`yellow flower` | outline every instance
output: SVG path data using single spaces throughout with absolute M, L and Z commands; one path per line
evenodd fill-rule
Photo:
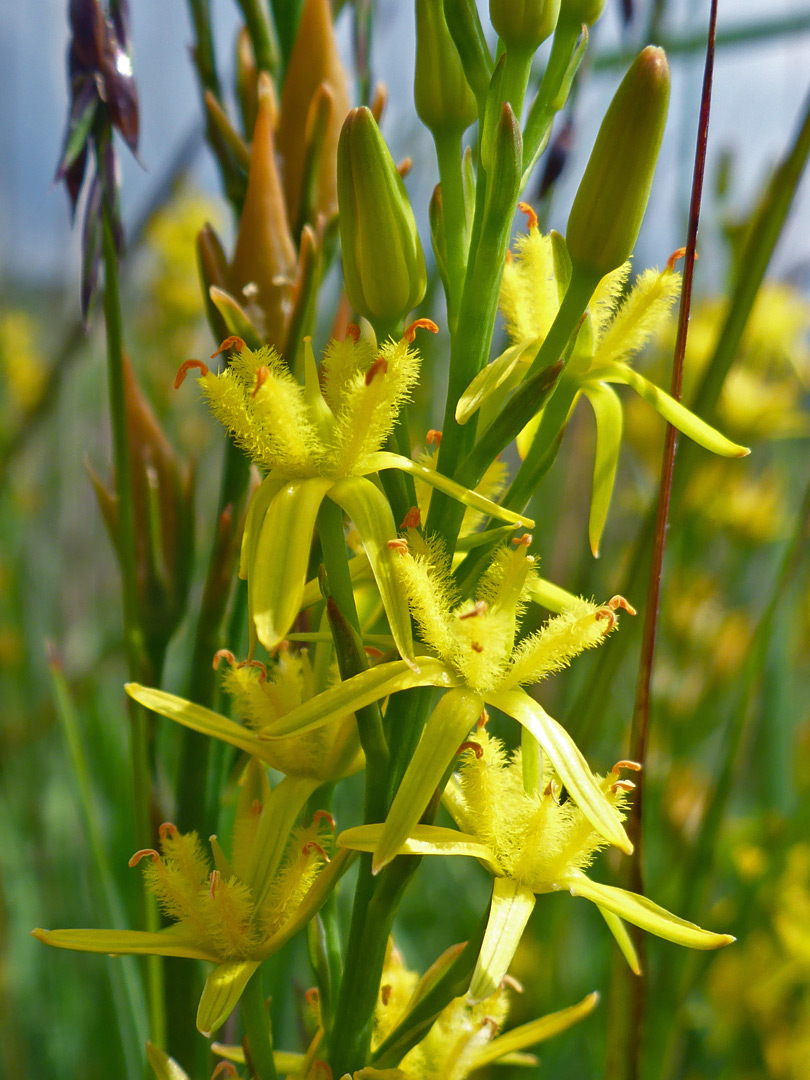
M 677 917 L 638 894 L 592 881 L 584 872 L 606 840 L 595 829 L 569 789 L 567 799 L 562 800 L 563 779 L 548 761 L 534 785 L 528 786 L 519 750 L 508 759 L 502 744 L 481 727 L 464 747 L 460 778 L 448 785 L 444 800 L 462 832 L 433 826 L 416 826 L 395 853 L 465 855 L 478 858 L 495 877 L 488 925 L 468 994 L 472 1001 L 482 1001 L 499 985 L 515 953 L 538 894 L 564 890 L 591 900 L 598 906 L 632 968 L 638 973 L 638 962 L 623 919 L 668 940 L 693 948 L 716 949 L 734 940 L 731 936 L 711 933 Z M 639 768 L 631 762 L 619 762 L 608 776 L 598 781 L 605 798 L 620 816 L 631 782 L 618 778 L 621 768 Z M 376 850 L 384 825 L 367 825 L 348 830 L 339 835 L 338 842 L 359 851 Z
M 206 981 L 197 1014 L 197 1028 L 207 1036 L 225 1021 L 260 962 L 274 953 L 313 917 L 325 901 L 347 863 L 340 853 L 330 862 L 327 855 L 329 815 L 318 813 L 306 829 L 293 829 L 296 818 L 318 782 L 286 778 L 271 791 L 263 768 L 252 759 L 245 773 L 236 814 L 230 860 L 212 837 L 213 869 L 196 833 L 181 834 L 171 823 L 160 828 L 160 852 L 145 848 L 131 857 L 130 867 L 143 861 L 146 883 L 173 924 L 157 932 L 121 930 L 33 930 L 33 935 L 45 943 L 60 948 L 108 954 L 153 954 L 201 959 L 217 965 Z

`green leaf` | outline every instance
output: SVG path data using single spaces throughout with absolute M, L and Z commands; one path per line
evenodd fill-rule
M 495 877 L 490 912 L 484 939 L 468 993 L 469 1001 L 479 1002 L 488 997 L 497 989 L 506 973 L 520 942 L 524 930 L 535 904 L 535 895 L 529 887 L 506 877 Z
M 201 1034 L 208 1037 L 223 1024 L 238 1003 L 247 983 L 259 966 L 260 960 L 242 960 L 219 964 L 207 978 L 199 1004 L 196 1019 L 196 1025 Z
M 724 457 L 744 457 L 750 453 L 750 449 L 734 443 L 665 392 L 650 382 L 630 367 L 620 364 L 608 364 L 594 373 L 597 379 L 608 382 L 619 382 L 628 385 L 657 410 L 662 417 L 684 434 L 707 450 Z
M 271 729 L 261 729 L 259 739 L 281 738 L 294 733 L 301 734 L 315 730 L 334 720 L 398 691 L 418 686 L 452 687 L 457 684 L 457 679 L 449 669 L 439 661 L 430 657 L 420 657 L 420 667 L 417 673 L 403 660 L 377 665 L 330 688 L 275 721 Z
M 301 607 L 315 522 L 322 500 L 333 485 L 330 479 L 315 477 L 290 482 L 284 485 L 271 501 L 265 514 L 255 552 L 253 565 L 248 568 L 248 578 L 252 577 L 251 604 L 254 623 L 259 641 L 269 652 L 276 648 L 292 625 Z
M 622 919 L 606 908 L 598 904 L 599 910 L 615 939 L 619 948 L 633 973 L 637 975 L 641 975 L 641 968 L 639 958 L 631 937 Z
M 505 1063 L 506 1055 L 514 1054 L 563 1032 L 590 1014 L 596 1007 L 599 1001 L 599 994 L 594 991 L 577 1004 L 542 1017 L 513 1029 L 489 1042 L 476 1052 L 470 1062 L 470 1069 L 475 1070 L 497 1061 Z
M 535 523 L 532 519 L 507 509 L 433 470 L 400 455 L 382 451 L 368 455 L 364 460 L 364 466 L 373 471 L 389 468 L 400 469 L 430 484 L 437 489 L 456 499 L 463 504 L 490 516 L 529 529 L 534 528 Z
M 463 686 L 446 692 L 429 717 L 394 798 L 372 860 L 372 873 L 377 873 L 395 857 L 401 845 L 415 828 L 458 749 L 483 711 L 483 701 L 480 696 Z
M 608 384 L 588 382 L 583 388 L 583 392 L 593 408 L 596 422 L 596 444 L 589 524 L 589 540 L 593 556 L 598 557 L 599 547 L 611 500 L 618 464 L 623 428 L 623 415 L 621 402 L 614 390 Z
M 676 916 L 644 897 L 620 888 L 595 882 L 583 874 L 577 873 L 564 881 L 572 895 L 586 898 L 629 922 L 659 937 L 687 947 L 705 950 L 716 949 L 734 942 L 735 938 L 730 935 L 712 933 Z
M 485 701 L 516 719 L 534 735 L 566 789 L 596 830 L 607 840 L 629 854 L 633 848 L 616 809 L 611 805 L 583 756 L 571 737 L 559 723 L 549 716 L 541 706 L 520 689 L 485 695 Z
M 359 476 L 355 476 L 336 482 L 328 493 L 329 497 L 341 507 L 355 524 L 379 589 L 387 618 L 398 650 L 405 661 L 412 667 L 417 668 L 413 648 L 411 621 L 407 598 L 398 580 L 395 561 L 400 555 L 388 546 L 388 542 L 397 538 L 396 527 L 388 501 L 382 493 L 371 481 Z

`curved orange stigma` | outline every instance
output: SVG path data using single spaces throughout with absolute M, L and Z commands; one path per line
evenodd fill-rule
M 140 849 L 128 860 L 128 866 L 131 868 L 137 865 L 141 860 L 143 858 L 149 856 L 154 864 L 160 861 L 160 854 L 154 849 Z
M 536 229 L 538 226 L 538 217 L 532 206 L 526 202 L 518 202 L 518 209 L 526 215 L 529 229 Z
M 484 752 L 482 747 L 479 743 L 472 741 L 464 741 L 459 747 L 456 753 L 459 754 L 467 750 L 471 750 L 475 755 L 476 759 L 481 760 Z
M 212 663 L 213 670 L 218 670 L 219 666 L 223 659 L 227 661 L 230 666 L 236 666 L 236 659 L 234 653 L 227 649 L 223 648 L 218 650 L 214 655 Z
M 165 839 L 167 835 L 172 837 L 178 833 L 177 827 L 172 822 L 164 822 L 159 827 L 159 836 L 161 840 Z
M 439 326 L 433 321 L 426 318 L 420 318 L 411 323 L 405 330 L 403 334 L 403 339 L 410 343 L 414 341 L 417 329 L 424 329 L 435 334 L 439 334 Z
M 231 348 L 238 353 L 245 347 L 245 342 L 241 337 L 233 335 L 228 337 L 223 340 L 217 350 L 209 357 L 212 359 Z
M 325 810 L 316 810 L 313 816 L 313 824 L 323 821 L 327 822 L 330 828 L 334 831 L 336 827 L 336 821 L 332 814 Z

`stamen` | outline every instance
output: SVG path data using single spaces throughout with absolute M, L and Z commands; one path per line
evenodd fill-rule
M 402 178 L 405 178 L 411 171 L 413 164 L 413 159 L 409 156 L 401 160 L 397 165 L 397 170 Z
M 489 715 L 484 707 L 476 724 L 477 729 L 483 729 L 486 725 L 489 719 Z
M 398 538 L 396 539 L 387 540 L 387 545 L 390 550 L 395 551 L 402 555 L 408 554 L 409 550 L 407 538 Z
M 211 354 L 211 360 L 232 347 L 238 354 L 246 344 L 241 337 L 233 335 L 224 339 L 218 348 L 215 353 Z
M 373 646 L 368 645 L 364 646 L 364 651 L 367 656 L 374 658 L 380 658 L 385 654 L 381 650 Z
M 378 124 L 379 124 L 388 99 L 388 92 L 385 83 L 379 80 L 375 85 L 372 99 L 369 108 Z
M 212 1073 L 211 1080 L 218 1080 L 218 1078 L 227 1076 L 231 1080 L 238 1080 L 239 1075 L 237 1070 L 232 1062 L 223 1060 L 219 1062 Z
M 305 992 L 304 996 L 307 1003 L 311 1008 L 316 1009 L 320 1007 L 320 995 L 318 987 L 311 987 Z
M 479 743 L 472 741 L 466 741 L 461 744 L 456 752 L 458 755 L 465 751 L 470 750 L 474 753 L 477 760 L 482 760 L 484 752 L 483 748 Z
M 522 546 L 529 547 L 533 538 L 532 534 L 528 533 L 525 533 L 521 536 L 512 538 L 511 543 L 516 546 Z
M 209 880 L 210 883 L 209 888 L 209 893 L 211 900 L 215 899 L 216 888 L 220 879 L 220 873 L 217 869 L 210 873 Z
M 614 611 L 620 608 L 633 616 L 637 614 L 636 610 L 622 595 L 616 595 L 608 601 L 608 606 Z
M 481 1030 L 489 1026 L 491 1033 L 491 1037 L 494 1037 L 497 1033 L 499 1029 L 499 1024 L 493 1017 L 484 1017 L 481 1022 Z
M 381 1002 L 383 1006 L 387 1006 L 389 1002 L 391 996 L 392 990 L 392 986 L 389 984 L 385 984 L 387 985 L 382 986 L 380 992 Z
M 370 386 L 375 376 L 380 372 L 384 374 L 388 371 L 388 363 L 384 357 L 380 356 L 373 361 L 365 376 L 365 386 Z
M 317 842 L 313 840 L 309 840 L 303 845 L 301 851 L 302 856 L 308 855 L 315 850 L 327 863 L 331 861 L 330 860 L 323 847 Z
M 325 810 L 316 810 L 313 816 L 313 825 L 321 821 L 325 821 L 329 825 L 330 829 L 334 831 L 336 827 L 336 822 L 332 814 Z
M 507 249 L 505 256 L 505 264 L 510 264 L 513 260 L 514 256 L 511 250 Z
M 507 986 L 522 994 L 524 991 L 523 985 L 515 978 L 511 975 L 507 973 L 503 977 L 501 981 L 501 986 Z
M 141 860 L 143 858 L 147 856 L 151 857 L 153 863 L 156 863 L 160 861 L 160 854 L 154 849 L 140 849 L 129 859 L 128 864 L 130 868 L 135 867 Z
M 538 217 L 532 206 L 526 202 L 518 202 L 518 208 L 526 215 L 529 229 L 536 229 L 538 226 Z
M 416 506 L 412 506 L 407 512 L 402 522 L 399 526 L 399 530 L 410 528 L 418 528 L 421 523 L 421 514 L 419 508 Z
M 614 611 L 608 608 L 601 608 L 595 612 L 594 619 L 598 621 L 606 620 L 608 621 L 608 625 L 605 631 L 606 635 L 612 631 L 616 625 L 617 619 Z
M 262 813 L 263 807 L 262 802 L 258 799 L 254 799 L 251 804 L 250 811 L 251 816 L 258 817 Z
M 407 327 L 403 334 L 403 339 L 409 343 L 414 341 L 417 329 L 424 329 L 435 334 L 439 334 L 439 327 L 435 322 L 427 318 L 421 318 L 416 320 Z
M 234 653 L 228 649 L 222 648 L 217 651 L 214 655 L 212 663 L 213 670 L 218 670 L 219 666 L 223 659 L 227 661 L 230 666 L 236 666 L 236 659 Z
M 475 641 L 471 642 L 471 647 L 475 652 L 479 654 L 483 653 L 484 649 L 483 645 Z
M 632 771 L 638 772 L 642 771 L 643 766 L 639 763 L 631 760 L 621 759 L 613 766 L 611 772 L 617 774 L 618 774 L 620 770 L 625 769 Z
M 312 1065 L 311 1074 L 314 1080 L 316 1076 L 322 1076 L 324 1080 L 333 1080 L 333 1074 L 331 1068 L 325 1061 L 318 1059 Z
M 675 263 L 686 255 L 687 249 L 686 247 L 680 247 L 673 252 L 668 259 L 666 265 L 666 269 L 670 272 L 674 270 Z M 698 257 L 697 252 L 695 254 L 695 260 Z
M 173 838 L 178 832 L 177 826 L 170 822 L 164 822 L 159 827 L 159 836 L 161 840 L 165 839 L 167 835 Z
M 429 446 L 435 444 L 438 448 L 441 444 L 442 438 L 442 431 L 434 429 L 430 429 L 427 433 L 426 438 L 426 442 Z
M 351 338 L 354 343 L 357 344 L 360 338 L 360 328 L 357 324 L 349 323 L 346 328 L 346 338 Z
M 470 611 L 458 616 L 459 621 L 463 621 L 473 617 L 477 617 L 486 613 L 488 609 L 488 605 L 486 601 L 481 600 L 476 602 Z
M 206 364 L 201 361 L 194 359 L 190 359 L 183 362 L 178 371 L 173 385 L 175 390 L 179 389 L 183 383 L 189 370 L 194 369 L 198 369 L 203 377 L 207 375 L 209 370 Z
M 256 371 L 256 379 L 254 388 L 250 396 L 255 399 L 259 391 L 266 381 L 270 374 L 269 368 L 265 365 L 261 365 Z
M 619 780 L 612 785 L 612 791 L 616 792 L 620 790 L 627 792 L 633 791 L 636 787 L 635 783 L 629 780 Z
M 248 659 L 236 664 L 237 668 L 243 668 L 247 667 L 254 668 L 258 668 L 260 672 L 259 682 L 262 683 L 267 680 L 267 670 L 264 663 L 255 659 Z

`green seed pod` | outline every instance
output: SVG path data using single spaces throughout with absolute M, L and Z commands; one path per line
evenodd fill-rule
M 600 277 L 621 265 L 632 254 L 647 205 L 666 120 L 670 89 L 670 74 L 665 52 L 660 48 L 648 46 L 638 56 L 623 79 L 605 115 L 568 219 L 566 242 L 575 268 Z
M 339 217 L 345 287 L 350 303 L 357 312 L 378 325 L 396 324 L 422 300 L 426 287 L 426 267 L 422 248 L 404 185 L 372 114 L 367 107 L 350 110 L 343 125 L 338 146 L 337 172 Z
M 560 0 L 490 0 L 489 7 L 491 23 L 508 49 L 524 52 L 534 52 L 544 40 L 550 36 L 556 25 L 560 9 Z
M 462 132 L 475 121 L 477 113 L 475 100 L 464 73 L 459 54 L 447 27 L 441 0 L 416 0 L 416 61 L 414 95 L 417 112 L 421 120 L 433 133 Z
M 606 0 L 561 0 L 559 16 L 560 23 L 573 24 L 579 27 L 584 24 L 591 27 L 600 17 L 606 4 Z

